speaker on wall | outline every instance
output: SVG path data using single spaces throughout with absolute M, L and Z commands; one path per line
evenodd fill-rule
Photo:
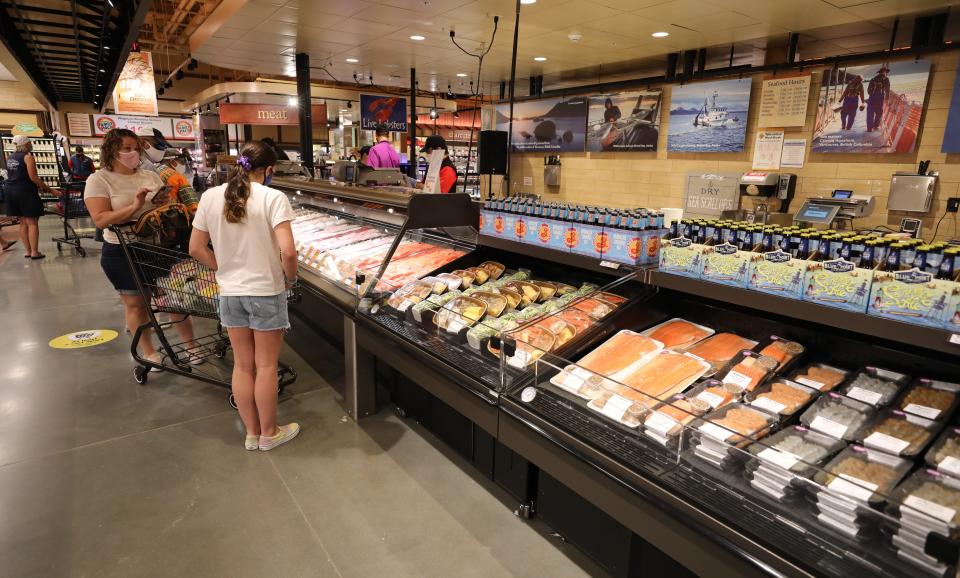
M 486 174 L 505 175 L 507 170 L 507 131 L 497 131 L 487 130 L 480 132 L 478 148 L 479 148 L 479 174 Z

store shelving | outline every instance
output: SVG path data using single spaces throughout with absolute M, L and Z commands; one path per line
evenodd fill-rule
M 49 186 L 56 187 L 61 184 L 61 175 L 57 155 L 57 148 L 54 139 L 45 137 L 31 137 L 32 150 L 36 163 L 37 173 L 41 180 Z M 2 136 L 2 143 L 4 154 L 4 158 L 15 151 L 12 136 Z

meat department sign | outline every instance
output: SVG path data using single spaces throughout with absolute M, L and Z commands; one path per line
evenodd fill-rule
M 688 174 L 684 200 L 684 217 L 697 216 L 704 216 L 719 217 L 724 210 L 739 209 L 739 173 L 701 174 Z

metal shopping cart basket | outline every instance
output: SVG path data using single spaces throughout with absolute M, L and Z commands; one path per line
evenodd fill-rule
M 188 377 L 229 389 L 231 385 L 232 364 L 222 361 L 230 351 L 229 339 L 219 322 L 219 291 L 214 271 L 203 265 L 178 248 L 168 248 L 143 242 L 132 230 L 131 226 L 115 226 L 110 228 L 115 232 L 139 290 L 147 305 L 149 321 L 136 329 L 131 346 L 131 353 L 138 365 L 133 372 L 138 384 L 146 384 L 150 370 L 161 370 Z M 161 360 L 158 364 L 138 354 L 140 339 L 149 338 L 150 330 L 157 335 Z M 171 339 L 167 333 L 189 318 L 197 320 L 194 326 L 195 337 L 192 344 Z M 285 387 L 296 380 L 297 375 L 293 368 L 281 363 L 278 367 L 278 392 L 282 393 Z M 300 298 L 299 285 L 288 291 L 288 297 L 292 302 Z M 232 393 L 229 398 L 230 404 L 236 408 Z M 161 321 L 160 314 L 165 314 L 169 318 Z M 203 361 L 202 365 L 190 364 Z
M 63 236 L 51 238 L 56 243 L 58 251 L 61 251 L 64 244 L 74 246 L 81 257 L 86 257 L 86 250 L 81 244 L 81 239 L 94 239 L 96 232 L 84 201 L 84 195 L 85 181 L 73 181 L 63 186 L 61 195 L 56 201 L 55 208 L 47 212 L 58 215 L 62 219 L 63 229 Z

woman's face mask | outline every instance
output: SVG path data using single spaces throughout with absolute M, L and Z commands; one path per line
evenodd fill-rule
M 117 153 L 116 160 L 126 167 L 131 170 L 136 170 L 140 165 L 141 161 L 139 152 L 135 150 L 129 151 L 121 151 Z

